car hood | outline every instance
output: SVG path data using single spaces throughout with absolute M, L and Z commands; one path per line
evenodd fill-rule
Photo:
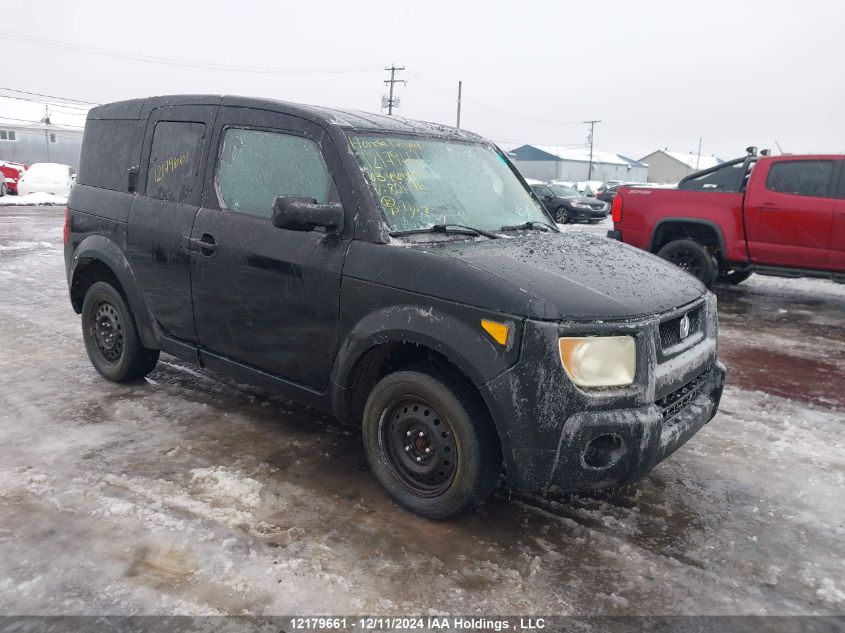
M 689 274 L 657 257 L 616 241 L 586 233 L 531 233 L 494 240 L 455 241 L 439 244 L 380 245 L 353 241 L 343 274 L 360 279 L 512 315 L 545 320 L 613 320 L 628 319 L 659 313 L 685 305 L 705 294 L 705 287 Z
M 593 197 L 582 196 L 575 198 L 568 198 L 567 200 L 570 202 L 575 202 L 589 204 L 603 203 L 603 201 L 598 199 L 599 198 Z

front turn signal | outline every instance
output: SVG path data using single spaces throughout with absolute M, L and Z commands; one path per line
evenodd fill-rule
M 509 325 L 491 320 L 481 319 L 481 327 L 486 331 L 495 342 L 502 346 L 506 346 L 509 338 L 510 329 Z

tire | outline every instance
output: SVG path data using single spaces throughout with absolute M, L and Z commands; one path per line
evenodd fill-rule
M 125 301 L 119 291 L 108 282 L 96 282 L 88 289 L 83 302 L 81 317 L 83 338 L 86 350 L 93 366 L 104 378 L 116 382 L 128 382 L 142 378 L 154 368 L 158 360 L 159 351 L 145 348 L 140 340 L 134 319 Z
M 570 222 L 569 216 L 565 207 L 559 207 L 555 212 L 555 219 L 557 223 L 566 224 Z
M 741 283 L 749 278 L 754 272 L 750 270 L 729 270 L 720 272 L 719 273 L 716 280 L 721 283 L 736 285 Z
M 366 454 L 372 471 L 392 500 L 402 507 L 428 519 L 441 520 L 452 518 L 476 508 L 486 500 L 495 488 L 502 468 L 502 454 L 495 428 L 486 412 L 455 382 L 424 367 L 416 367 L 388 375 L 378 382 L 368 397 L 363 416 L 363 436 Z
M 0 184 L 0 197 L 4 197 L 6 195 L 7 191 L 7 186 L 4 182 L 3 184 Z
M 680 267 L 699 279 L 705 286 L 710 287 L 714 283 L 718 269 L 714 260 L 706 249 L 695 241 L 687 239 L 683 239 L 670 242 L 662 247 L 658 252 L 658 256 Z

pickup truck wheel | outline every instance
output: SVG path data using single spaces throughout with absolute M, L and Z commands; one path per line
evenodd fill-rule
M 377 383 L 368 399 L 363 416 L 363 435 L 366 452 L 372 471 L 393 501 L 412 512 L 430 519 L 440 520 L 452 518 L 473 509 L 485 501 L 496 486 L 501 469 L 502 457 L 497 435 L 487 413 L 457 384 L 427 368 L 416 368 L 390 374 Z
M 556 210 L 555 214 L 555 218 L 557 223 L 566 224 L 570 222 L 566 208 L 561 207 Z
M 670 242 L 658 250 L 658 256 L 680 267 L 697 278 L 708 287 L 712 285 L 716 277 L 717 267 L 712 257 L 703 246 L 689 239 L 683 239 Z
M 140 339 L 132 314 L 120 293 L 111 284 L 104 282 L 96 282 L 87 290 L 82 307 L 82 332 L 87 353 L 95 369 L 104 377 L 115 382 L 126 382 L 142 378 L 154 368 L 158 360 L 159 351 L 145 348 Z
M 717 277 L 718 282 L 735 285 L 739 284 L 748 279 L 754 272 L 750 270 L 730 270 L 726 271 L 720 272 Z

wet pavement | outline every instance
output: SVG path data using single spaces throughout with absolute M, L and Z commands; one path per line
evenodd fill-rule
M 430 523 L 392 506 L 368 472 L 359 435 L 306 408 L 165 356 L 146 381 L 120 386 L 101 379 L 90 366 L 82 345 L 78 319 L 68 303 L 61 249 L 63 208 L 0 208 L 0 586 L 0 613 L 56 614 L 409 614 L 842 614 L 845 607 L 845 287 L 822 281 L 752 277 L 744 285 L 718 288 L 721 322 L 720 351 L 729 368 L 729 382 L 718 417 L 631 491 L 553 502 L 510 497 L 502 491 L 475 513 L 447 523 Z

